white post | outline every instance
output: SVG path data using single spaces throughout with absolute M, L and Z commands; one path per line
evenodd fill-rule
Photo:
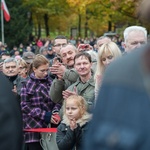
M 4 24 L 3 11 L 1 7 L 1 28 L 2 38 L 2 42 L 4 45 Z

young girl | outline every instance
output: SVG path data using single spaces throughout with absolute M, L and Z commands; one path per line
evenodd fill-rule
M 82 140 L 85 132 L 87 129 L 87 125 L 89 121 L 91 118 L 91 113 L 90 115 L 87 111 L 87 105 L 85 99 L 81 96 L 77 95 L 73 95 L 69 97 L 64 101 L 63 108 L 64 112 L 63 119 L 60 125 L 58 126 L 58 130 L 56 138 L 57 143 L 59 150 L 71 150 L 75 149 L 77 150 L 81 149 Z
M 39 55 L 36 55 L 31 66 L 32 73 L 29 76 L 29 80 L 27 80 L 26 84 L 24 84 L 22 89 L 21 90 L 21 106 L 23 117 L 23 121 L 24 127 L 25 129 L 36 128 L 46 128 L 50 122 L 52 124 L 58 124 L 60 120 L 58 113 L 60 109 L 61 105 L 57 103 L 52 102 L 49 95 L 50 85 L 51 87 L 51 81 L 48 75 L 49 66 L 49 62 L 45 56 L 41 55 L 37 54 Z M 24 135 L 25 149 L 28 150 L 42 150 L 42 148 L 40 145 L 40 133 L 29 132 L 25 132 Z

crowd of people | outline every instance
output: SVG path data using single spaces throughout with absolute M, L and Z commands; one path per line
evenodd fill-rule
M 40 40 L 37 44 L 39 50 L 37 51 L 33 45 L 28 45 L 25 50 L 22 43 L 18 49 L 15 45 L 9 53 L 1 42 L 1 71 L 10 83 L 10 87 L 14 95 L 14 98 L 20 106 L 21 110 L 23 125 L 22 129 L 42 128 L 46 128 L 49 123 L 58 130 L 56 137 L 56 142 L 60 150 L 71 150 L 75 149 L 78 150 L 83 149 L 87 150 L 92 148 L 91 146 L 95 145 L 99 149 L 98 144 L 103 146 L 107 145 L 105 149 L 115 145 L 115 141 L 110 137 L 106 138 L 107 134 L 111 129 L 108 123 L 104 121 L 110 117 L 106 118 L 109 112 L 107 107 L 110 107 L 109 110 L 114 109 L 112 101 L 111 103 L 111 93 L 108 97 L 109 89 L 106 92 L 107 84 L 111 87 L 112 84 L 116 85 L 123 76 L 123 75 L 128 73 L 127 71 L 131 72 L 133 70 L 126 70 L 123 63 L 120 72 L 115 76 L 117 74 L 111 74 L 111 69 L 117 69 L 115 68 L 111 67 L 121 59 L 126 59 L 126 55 L 131 55 L 136 50 L 138 54 L 137 48 L 141 47 L 147 43 L 147 30 L 141 26 L 128 26 L 123 33 L 124 39 L 120 46 L 110 38 L 106 36 L 103 36 L 96 39 L 90 40 L 87 39 L 83 40 L 78 39 L 78 44 L 74 39 L 68 40 L 65 36 L 60 35 L 55 38 L 53 42 L 47 41 L 43 44 Z M 40 142 L 40 133 L 28 132 L 24 132 L 22 146 L 24 150 L 42 150 Z M 93 145 L 88 146 L 89 142 L 88 141 L 92 133 L 92 129 L 89 130 L 93 112 L 101 107 L 101 112 L 96 111 L 96 115 L 100 118 L 94 118 L 94 125 L 92 122 L 92 127 L 100 122 L 101 128 L 96 129 L 100 131 L 94 134 L 93 135 Z M 126 77 L 122 82 L 130 85 L 130 82 L 126 81 Z M 132 82 L 134 77 L 128 77 Z M 126 148 L 132 149 L 132 144 Z M 123 62 L 130 66 L 129 62 Z M 116 111 L 112 110 L 111 115 Z M 84 147 L 83 147 L 84 140 L 86 140 Z M 113 100 L 117 97 L 113 96 L 112 98 Z M 106 87 L 102 85 L 106 83 Z M 124 138 L 128 138 L 127 134 Z M 121 92 L 116 89 L 116 92 Z M 110 104 L 111 105 L 107 105 L 106 102 Z M 99 91 L 103 91 L 100 94 Z M 86 134 L 88 138 L 85 138 Z M 119 116 L 119 111 L 117 111 Z

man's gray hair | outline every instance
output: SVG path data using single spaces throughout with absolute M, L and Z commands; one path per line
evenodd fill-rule
M 97 44 L 99 41 L 99 40 L 106 39 L 104 38 L 110 39 L 111 42 L 111 38 L 107 36 L 100 36 L 97 40 Z
M 131 26 L 127 27 L 124 31 L 123 36 L 124 34 L 124 41 L 126 42 L 128 38 L 129 33 L 133 31 L 140 31 L 144 33 L 146 39 L 147 37 L 147 32 L 146 28 L 145 28 L 141 26 Z
M 15 62 L 16 64 L 16 66 L 18 66 L 18 62 L 17 59 L 10 57 L 12 58 L 8 58 L 4 60 L 3 66 L 5 66 L 6 63 Z

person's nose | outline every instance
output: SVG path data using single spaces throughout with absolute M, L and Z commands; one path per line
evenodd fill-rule
M 81 63 L 80 68 L 84 68 L 84 65 L 82 64 Z
M 70 109 L 68 111 L 70 115 L 72 112 L 72 110 Z
M 108 59 L 106 59 L 106 64 L 109 65 L 110 64 L 110 60 Z
M 67 59 L 70 59 L 71 56 L 68 54 L 66 56 Z
M 137 48 L 139 48 L 141 45 L 141 43 L 139 42 L 136 47 Z
M 48 74 L 48 72 L 46 71 L 44 73 L 46 77 Z
M 11 67 L 7 70 L 12 71 L 13 69 Z

